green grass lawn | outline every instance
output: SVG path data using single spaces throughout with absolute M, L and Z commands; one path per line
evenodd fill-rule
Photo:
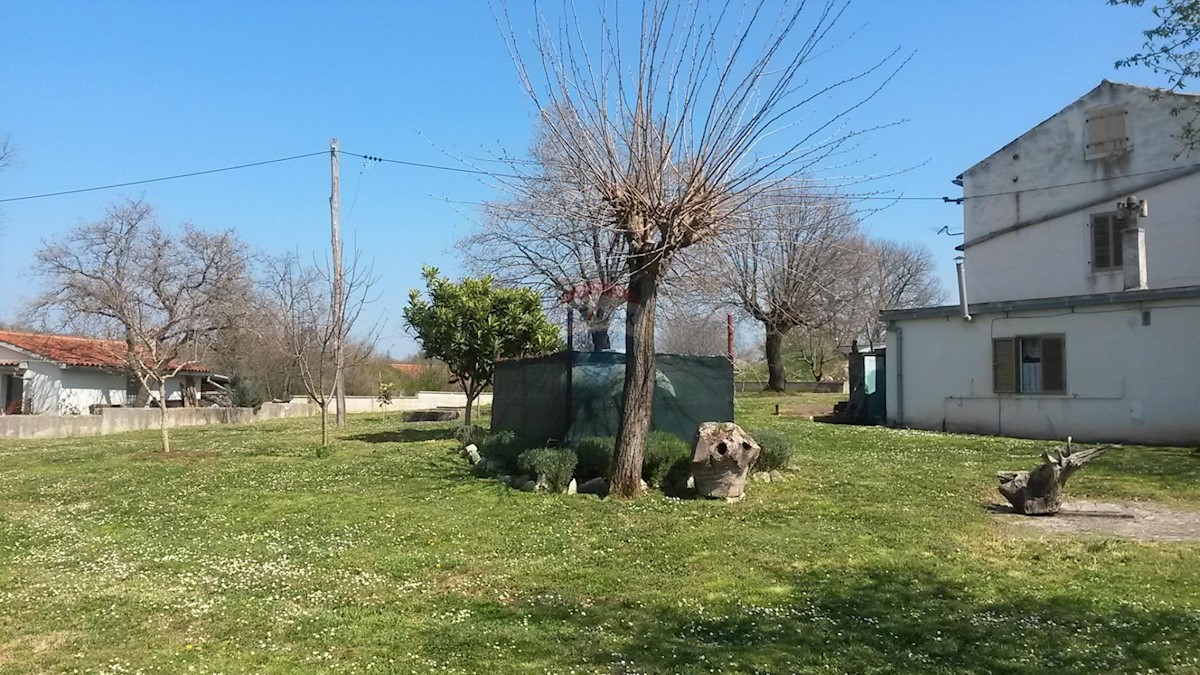
M 1092 536 L 1050 536 L 991 517 L 982 505 L 994 498 L 995 470 L 1032 468 L 1044 443 L 820 424 L 771 416 L 773 396 L 739 397 L 738 420 L 749 427 L 773 426 L 795 435 L 799 444 L 792 481 L 753 485 L 742 503 L 673 500 L 657 495 L 625 504 L 583 496 L 526 494 L 474 476 L 453 451 L 450 426 L 406 425 L 378 416 L 355 417 L 327 456 L 317 457 L 317 420 L 283 420 L 251 427 L 197 428 L 173 432 L 177 456 L 158 457 L 154 432 L 55 441 L 0 441 L 0 672 L 347 672 L 448 673 L 1145 672 L 1200 672 L 1200 543 L 1143 543 Z M 1159 501 L 1177 509 L 1200 510 L 1200 455 L 1190 449 L 1126 448 L 1102 458 L 1072 479 L 1068 492 L 1076 498 Z

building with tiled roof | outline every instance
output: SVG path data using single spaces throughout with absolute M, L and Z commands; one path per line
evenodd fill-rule
M 129 377 L 125 362 L 126 345 L 122 341 L 18 331 L 0 331 L 0 414 L 86 414 L 94 405 L 121 406 L 131 404 L 137 396 L 138 383 Z M 168 405 L 182 401 L 184 391 L 199 390 L 200 382 L 211 373 L 207 368 L 196 364 L 184 364 L 179 375 L 168 380 L 167 395 Z

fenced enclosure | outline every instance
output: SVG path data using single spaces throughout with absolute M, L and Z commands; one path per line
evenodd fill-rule
M 585 352 L 569 351 L 542 357 L 501 362 L 497 364 L 493 388 L 492 425 L 493 430 L 509 430 L 537 442 L 552 440 L 569 444 L 590 436 L 616 436 L 621 407 L 626 354 L 614 352 Z M 676 435 L 690 444 L 700 423 L 707 421 L 734 421 L 732 364 L 725 357 L 660 354 L 656 356 L 656 382 L 651 428 Z

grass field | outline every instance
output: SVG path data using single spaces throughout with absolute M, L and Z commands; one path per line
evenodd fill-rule
M 327 455 L 318 457 L 316 420 L 285 420 L 250 427 L 177 430 L 171 457 L 156 455 L 154 432 L 57 441 L 0 441 L 0 672 L 358 672 L 437 673 L 1200 672 L 1200 543 L 1144 543 L 1091 536 L 1049 536 L 992 517 L 982 506 L 994 498 L 995 470 L 1032 467 L 1044 443 L 831 425 L 769 416 L 775 397 L 740 398 L 739 422 L 783 429 L 799 439 L 793 480 L 753 486 L 741 504 L 672 500 L 659 495 L 625 503 L 580 496 L 526 494 L 474 476 L 453 451 L 450 426 L 401 425 L 383 417 L 355 417 Z M 1179 509 L 1200 511 L 1200 455 L 1191 449 L 1125 448 L 1086 468 L 1068 486 L 1073 498 L 1154 501 Z

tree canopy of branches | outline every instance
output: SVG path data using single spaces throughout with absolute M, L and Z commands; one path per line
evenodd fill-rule
M 510 198 L 485 204 L 483 225 L 480 231 L 462 240 L 457 245 L 470 269 L 479 274 L 489 275 L 505 286 L 528 286 L 537 290 L 548 304 L 564 305 L 575 310 L 587 323 L 592 350 L 611 349 L 609 330 L 614 313 L 624 301 L 625 257 L 623 240 L 618 232 L 606 226 L 603 213 L 588 207 L 597 203 L 596 197 L 578 191 L 586 188 L 559 174 L 563 166 L 562 151 L 553 145 L 553 137 L 544 132 L 539 133 L 531 151 L 534 169 L 540 180 L 530 182 L 529 189 Z
M 736 226 L 730 228 L 714 243 L 715 255 L 701 258 L 712 263 L 712 268 L 698 275 L 710 278 L 722 296 L 733 300 L 739 309 L 764 326 L 769 390 L 782 391 L 787 387 L 782 351 L 784 336 L 796 326 L 816 329 L 832 321 L 853 301 L 852 291 L 842 280 L 856 274 L 864 252 L 857 220 L 850 205 L 843 199 L 798 190 L 762 196 Z
M 446 364 L 466 396 L 465 425 L 471 426 L 473 402 L 493 380 L 496 360 L 542 355 L 563 349 L 558 329 L 546 318 L 537 293 L 532 290 L 496 287 L 490 277 L 467 278 L 457 283 L 440 276 L 437 269 L 425 266 L 423 272 L 427 288 L 427 299 L 415 288 L 404 311 L 405 321 L 415 333 L 425 356 L 438 359 Z
M 340 342 L 347 345 L 343 365 L 351 368 L 371 356 L 378 331 L 372 328 L 362 342 L 356 345 L 349 338 L 369 302 L 375 279 L 370 266 L 363 263 L 358 253 L 342 274 L 342 316 L 339 322 L 332 299 L 333 276 L 330 271 L 302 263 L 297 254 L 288 254 L 270 261 L 262 285 L 270 304 L 265 315 L 276 323 L 268 328 L 270 335 L 281 341 L 279 347 L 293 368 L 308 397 L 320 407 L 322 418 L 322 445 L 329 445 L 328 408 L 335 395 L 337 363 L 335 346 Z
M 742 4 L 662 1 L 641 3 L 637 29 L 629 31 L 615 2 L 602 2 L 598 10 L 599 27 L 586 26 L 569 4 L 557 29 L 540 12 L 532 46 L 526 48 L 510 26 L 507 35 L 520 78 L 539 115 L 544 132 L 558 152 L 553 176 L 562 189 L 590 197 L 584 213 L 594 214 L 622 240 L 629 295 L 626 308 L 626 367 L 610 494 L 629 497 L 640 493 L 641 468 L 654 391 L 654 334 L 656 302 L 660 285 L 676 253 L 714 235 L 739 216 L 748 202 L 783 179 L 814 171 L 856 135 L 841 126 L 847 115 L 873 95 L 872 89 L 841 107 L 820 111 L 817 105 L 887 64 L 890 56 L 865 72 L 829 78 L 829 70 L 813 70 L 813 61 L 824 54 L 845 4 L 837 0 L 814 3 L 759 0 Z M 517 178 L 500 178 L 517 198 L 536 198 L 546 184 L 544 173 L 518 160 L 508 168 Z
M 803 325 L 785 339 L 784 350 L 789 351 L 807 369 L 814 380 L 822 380 L 844 357 L 844 351 L 856 342 L 865 347 L 881 346 L 884 340 L 885 326 L 880 319 L 880 312 L 885 310 L 936 305 L 945 300 L 944 290 L 936 277 L 932 255 L 928 249 L 918 244 L 861 238 L 853 270 L 825 279 L 835 291 L 829 295 L 836 301 L 821 308 L 822 318 L 808 325 Z
M 1159 24 L 1142 32 L 1145 39 L 1143 51 L 1115 62 L 1117 68 L 1145 66 L 1158 74 L 1167 76 L 1169 91 L 1183 91 L 1200 72 L 1200 54 L 1197 50 L 1197 43 L 1200 38 L 1200 0 L 1157 0 L 1150 9 Z M 1191 153 L 1200 143 L 1200 98 L 1191 98 L 1172 107 L 1172 114 L 1186 114 L 1181 137 L 1185 153 Z M 1109 5 L 1124 5 L 1142 7 L 1146 0 L 1109 0 Z
M 167 381 L 190 365 L 200 363 L 217 333 L 237 323 L 244 313 L 250 288 L 244 244 L 230 232 L 205 233 L 188 224 L 175 233 L 158 226 L 152 206 L 141 200 L 129 200 L 109 208 L 103 220 L 79 226 L 55 242 L 46 242 L 38 252 L 34 270 L 45 288 L 34 304 L 38 310 L 70 327 L 122 337 L 124 348 L 120 356 L 145 390 L 157 392 L 161 415 L 162 451 L 171 449 L 166 424 Z

